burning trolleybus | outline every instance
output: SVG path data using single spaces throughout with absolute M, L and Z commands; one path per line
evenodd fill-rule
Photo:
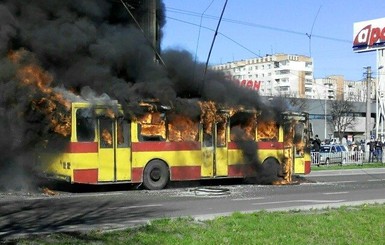
M 44 152 L 38 160 L 42 163 L 44 174 L 57 179 L 65 180 L 71 183 L 98 184 L 123 183 L 142 183 L 147 189 L 162 189 L 171 181 L 181 181 L 220 178 L 253 178 L 257 181 L 264 179 L 269 172 L 271 183 L 290 183 L 292 174 L 306 174 L 310 172 L 309 122 L 307 113 L 282 113 L 279 121 L 261 121 L 257 111 L 244 110 L 218 109 L 212 102 L 199 102 L 202 113 L 195 119 L 177 114 L 168 108 L 155 103 L 142 103 L 145 113 L 129 118 L 124 117 L 120 106 L 98 105 L 81 102 L 73 102 L 71 110 L 70 119 L 67 124 L 69 135 L 61 150 L 51 151 L 49 141 Z

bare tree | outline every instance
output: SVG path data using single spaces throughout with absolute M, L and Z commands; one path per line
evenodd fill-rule
M 291 107 L 297 110 L 302 112 L 304 111 L 308 111 L 308 104 L 306 99 L 302 99 L 297 97 L 291 97 L 293 98 L 289 98 L 289 102 Z
M 341 100 L 334 100 L 336 101 L 332 101 L 331 106 L 330 113 L 328 119 L 327 119 L 333 131 L 333 132 L 337 132 L 338 137 L 341 143 L 341 141 L 347 129 L 353 129 L 354 127 L 354 123 L 356 119 L 354 113 L 354 106 L 352 102 L 351 101 Z

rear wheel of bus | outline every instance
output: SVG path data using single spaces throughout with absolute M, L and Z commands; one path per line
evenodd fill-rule
M 146 189 L 153 190 L 157 190 L 162 189 L 168 184 L 170 176 L 169 169 L 167 165 L 162 161 L 158 160 L 153 160 L 148 163 L 144 170 L 143 177 L 143 184 Z

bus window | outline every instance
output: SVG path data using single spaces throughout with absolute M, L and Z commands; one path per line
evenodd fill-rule
M 149 113 L 139 118 L 138 125 L 138 133 L 139 133 L 138 137 L 140 141 L 165 141 L 166 139 L 166 126 L 165 121 L 161 114 L 159 113 Z
M 294 128 L 294 143 L 296 147 L 296 155 L 302 156 L 304 153 L 304 148 L 306 145 L 307 140 L 306 137 L 306 132 L 305 125 L 302 123 L 300 122 L 296 124 Z
M 257 133 L 258 137 L 257 140 L 260 141 L 278 141 L 279 137 L 279 128 L 278 124 L 274 121 L 259 121 L 258 124 L 257 129 Z
M 217 124 L 217 146 L 220 147 L 225 147 L 226 145 L 226 123 L 222 122 Z
M 92 116 L 90 109 L 78 109 L 76 112 L 76 131 L 77 141 L 80 142 L 93 142 L 95 139 L 95 122 Z
M 127 122 L 123 120 L 119 120 L 117 126 L 117 140 L 118 148 L 122 148 L 127 147 L 129 146 L 130 138 L 130 124 Z
M 100 147 L 103 148 L 112 148 L 113 146 L 113 125 L 111 120 L 109 119 L 99 119 L 99 123 L 100 123 L 99 127 L 100 139 Z
M 241 141 L 248 140 L 255 141 L 256 135 L 256 117 L 255 113 L 241 112 L 236 112 L 230 119 L 230 140 L 233 141 Z

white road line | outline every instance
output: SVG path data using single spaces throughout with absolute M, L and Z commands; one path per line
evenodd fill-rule
M 368 182 L 378 182 L 385 181 L 385 179 L 369 179 Z
M 242 198 L 230 199 L 233 201 L 243 201 L 246 200 L 244 201 L 251 200 L 261 200 L 266 198 L 262 197 L 255 197 L 253 198 Z
M 151 204 L 147 205 L 143 205 L 131 206 L 115 207 L 107 208 L 110 209 L 131 209 L 142 208 L 157 207 L 161 207 L 164 205 L 160 204 Z
M 254 205 L 258 205 L 275 204 L 292 203 L 299 203 L 303 202 L 310 203 L 333 203 L 342 202 L 346 200 L 291 200 L 289 201 L 281 201 L 271 202 L 255 203 L 251 204 Z
M 321 193 L 324 195 L 336 195 L 343 194 L 347 194 L 350 192 L 328 192 L 326 193 Z
M 358 181 L 335 181 L 333 182 L 325 182 L 325 183 L 329 184 L 333 184 L 348 183 L 354 183 Z

